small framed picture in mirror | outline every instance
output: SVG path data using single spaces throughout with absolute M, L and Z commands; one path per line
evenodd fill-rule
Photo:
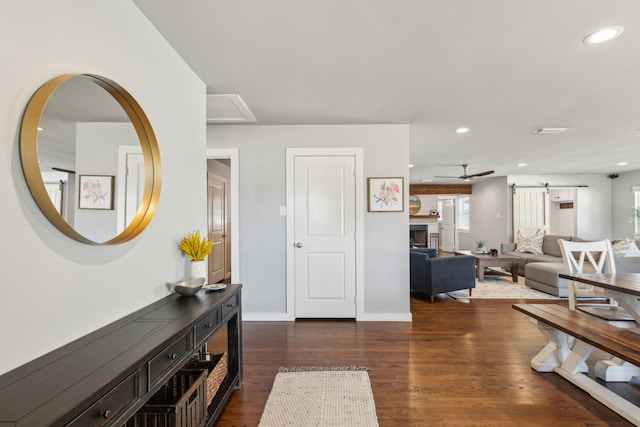
M 80 175 L 78 184 L 79 186 L 79 209 L 88 209 L 113 210 L 113 195 L 114 181 L 115 177 L 110 175 Z

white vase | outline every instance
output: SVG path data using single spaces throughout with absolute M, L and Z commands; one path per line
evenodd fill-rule
M 199 261 L 189 261 L 189 267 L 188 278 L 190 279 L 201 278 L 205 278 L 205 283 L 207 279 L 207 265 L 206 260 L 201 260 Z

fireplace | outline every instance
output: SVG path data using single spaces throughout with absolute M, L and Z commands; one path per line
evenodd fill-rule
M 411 224 L 410 227 L 409 238 L 410 236 L 410 245 L 418 247 L 427 247 L 428 229 L 428 224 Z

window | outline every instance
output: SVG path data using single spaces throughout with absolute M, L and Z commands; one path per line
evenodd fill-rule
M 465 196 L 457 198 L 457 217 L 458 229 L 464 231 L 470 231 L 470 222 L 469 205 L 470 200 L 469 196 Z

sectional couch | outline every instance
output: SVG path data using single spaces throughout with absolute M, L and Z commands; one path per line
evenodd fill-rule
M 525 277 L 526 286 L 560 297 L 568 297 L 567 280 L 559 277 L 559 273 L 564 272 L 565 268 L 560 247 L 557 240 L 562 239 L 570 241 L 588 241 L 579 237 L 555 235 L 544 235 L 542 249 L 543 254 L 524 253 L 516 251 L 516 243 L 501 243 L 501 253 L 518 258 L 518 268 L 519 274 Z M 617 273 L 625 273 L 640 272 L 640 256 L 622 257 L 614 255 Z M 636 242 L 636 246 L 640 247 L 640 242 Z
M 516 243 L 505 243 L 501 244 L 500 251 L 503 254 L 518 258 L 518 270 L 519 274 L 525 276 L 525 265 L 533 262 L 556 263 L 563 263 L 562 255 L 558 240 L 562 239 L 570 241 L 574 240 L 572 236 L 552 235 L 544 235 L 542 245 L 542 250 L 543 254 L 536 254 L 516 251 Z M 574 239 L 578 240 L 579 238 Z

